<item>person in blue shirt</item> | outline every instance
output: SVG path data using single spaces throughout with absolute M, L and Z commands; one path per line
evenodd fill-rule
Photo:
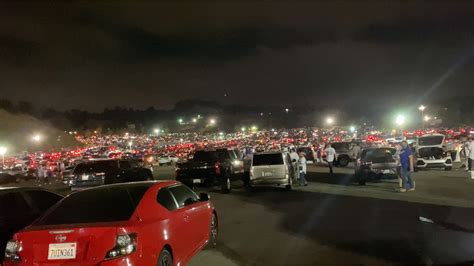
M 401 189 L 400 188 L 400 192 L 413 191 L 415 190 L 415 188 L 413 180 L 411 176 L 411 171 L 412 173 L 414 169 L 413 160 L 413 156 L 412 151 L 407 142 L 403 140 L 402 145 L 402 149 L 399 156 L 400 158 L 401 172 L 401 176 L 403 181 L 403 185 Z

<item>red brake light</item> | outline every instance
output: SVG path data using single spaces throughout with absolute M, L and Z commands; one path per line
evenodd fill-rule
M 216 162 L 215 167 L 216 174 L 219 175 L 221 174 L 220 167 L 220 162 Z

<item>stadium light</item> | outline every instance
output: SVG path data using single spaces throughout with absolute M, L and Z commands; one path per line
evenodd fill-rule
M 426 122 L 430 120 L 432 118 L 430 116 L 426 115 L 424 117 L 424 121 L 426 121 Z
M 215 125 L 216 124 L 216 120 L 214 119 L 210 119 L 209 122 L 211 125 Z
M 334 123 L 334 119 L 332 117 L 328 117 L 327 119 L 326 117 L 326 122 L 328 125 L 332 125 Z
M 40 142 L 42 140 L 42 136 L 38 134 L 37 134 L 32 137 L 33 141 L 38 142 Z
M 397 125 L 402 126 L 405 122 L 406 119 L 405 116 L 400 114 L 401 115 L 397 115 L 395 122 Z
M 160 129 L 156 128 L 155 130 L 154 128 L 154 133 L 157 134 L 161 133 L 160 132 Z
M 423 112 L 426 108 L 426 106 L 422 105 L 421 104 L 418 108 L 419 110 Z

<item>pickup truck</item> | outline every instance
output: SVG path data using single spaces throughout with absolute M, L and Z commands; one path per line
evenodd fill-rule
M 192 157 L 187 162 L 177 163 L 176 166 L 176 180 L 177 180 L 191 187 L 199 184 L 203 184 L 209 186 L 218 185 L 223 193 L 230 193 L 232 186 L 232 181 L 241 180 L 244 173 L 244 168 L 242 159 L 238 158 L 235 151 L 224 149 L 217 149 L 219 150 L 203 151 L 196 151 Z

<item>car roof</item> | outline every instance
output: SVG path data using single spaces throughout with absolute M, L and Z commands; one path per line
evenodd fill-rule
M 43 188 L 35 187 L 0 187 L 0 194 L 15 192 L 30 191 L 42 191 L 51 193 L 56 194 L 55 192 L 47 190 Z
M 130 182 L 115 184 L 104 185 L 90 188 L 83 190 L 92 190 L 104 188 L 116 188 L 114 187 L 120 188 L 124 188 L 140 186 L 150 187 L 155 186 L 162 187 L 166 187 L 172 185 L 179 184 L 179 182 L 174 180 L 155 180 L 151 181 L 146 181 Z M 80 193 L 80 191 L 79 191 L 75 193 Z

